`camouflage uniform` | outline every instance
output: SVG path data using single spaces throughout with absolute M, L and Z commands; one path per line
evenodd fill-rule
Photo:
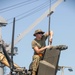
M 32 42 L 32 49 L 33 47 L 33 50 L 36 45 L 39 49 L 46 46 L 46 43 L 45 42 L 48 36 L 45 34 L 44 34 L 41 39 L 42 40 L 38 40 L 35 38 Z M 35 52 L 34 52 L 32 65 L 32 71 L 35 71 L 36 73 L 39 63 L 40 59 L 41 61 L 42 56 L 40 56 Z M 45 51 L 41 52 L 43 55 L 44 52 Z M 34 73 L 34 75 L 35 75 L 35 74 Z

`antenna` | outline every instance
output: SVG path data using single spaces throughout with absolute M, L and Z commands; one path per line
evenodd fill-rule
M 14 50 L 13 52 L 14 48 L 14 39 L 15 27 L 15 17 L 13 20 L 13 27 L 12 34 L 12 38 L 11 51 L 11 62 L 10 67 L 11 71 L 11 75 L 13 75 L 13 70 L 14 66 L 13 63 L 13 54 Z

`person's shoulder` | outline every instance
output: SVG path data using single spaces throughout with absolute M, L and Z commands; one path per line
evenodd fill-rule
M 35 38 L 33 41 L 32 39 L 31 45 L 33 46 L 37 45 L 36 44 Z
M 33 44 L 35 41 L 35 39 L 33 39 L 32 42 Z

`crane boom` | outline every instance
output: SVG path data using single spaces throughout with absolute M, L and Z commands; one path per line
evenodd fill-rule
M 37 19 L 36 19 L 34 23 L 29 26 L 26 30 L 21 33 L 19 37 L 18 36 L 14 42 L 14 45 L 18 43 L 25 35 L 29 32 L 37 25 L 46 17 L 47 17 L 49 13 L 54 12 L 55 8 L 63 1 L 65 0 L 57 0 L 57 2 L 44 13 Z M 9 51 L 11 47 L 11 43 L 9 46 L 10 47 L 8 47 L 5 49 Z M 51 10 L 51 11 L 48 10 L 52 9 Z

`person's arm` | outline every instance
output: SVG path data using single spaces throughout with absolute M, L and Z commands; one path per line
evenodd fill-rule
M 51 45 L 52 43 L 53 35 L 53 31 L 50 31 L 50 33 L 48 32 L 47 31 L 46 35 L 51 37 L 50 38 L 49 40 Z
M 53 38 L 53 31 L 50 32 L 50 37 L 49 42 L 50 40 L 50 46 L 52 44 Z
M 49 46 L 46 46 L 39 49 L 36 45 L 34 48 L 33 48 L 36 53 L 39 53 L 47 49 L 48 48 L 50 48 L 50 44 Z
M 46 35 L 51 37 L 52 39 L 53 35 L 53 31 L 51 31 L 44 34 L 46 34 Z

